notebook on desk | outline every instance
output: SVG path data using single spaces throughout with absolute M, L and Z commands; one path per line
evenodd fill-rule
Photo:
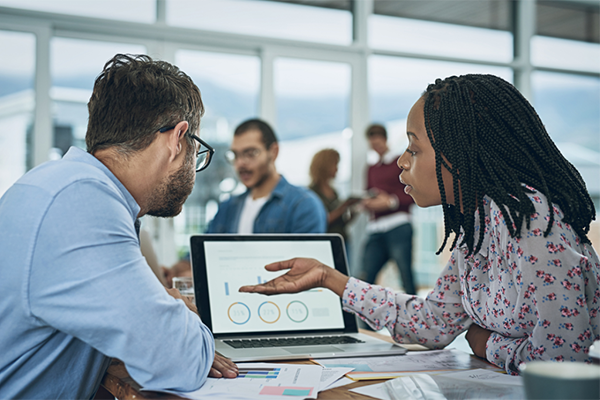
M 348 275 L 347 261 L 342 237 L 338 235 L 323 234 L 319 235 L 238 235 L 206 234 L 191 237 L 191 256 L 196 303 L 203 321 L 213 332 L 217 352 L 236 361 L 256 361 L 385 355 L 398 355 L 407 352 L 404 348 L 362 333 L 358 332 L 356 315 L 343 312 L 341 300 L 337 295 L 327 289 L 319 288 L 301 293 L 268 296 L 252 293 L 238 293 L 239 287 L 268 281 L 287 271 L 269 272 L 264 269 L 265 264 L 297 257 L 314 258 Z

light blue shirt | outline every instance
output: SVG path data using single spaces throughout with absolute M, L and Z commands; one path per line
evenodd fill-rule
M 170 296 L 155 277 L 141 253 L 134 224 L 140 209 L 132 196 L 111 172 L 93 156 L 77 148 L 71 148 L 62 160 L 45 163 L 26 174 L 0 198 L 0 399 L 29 398 L 92 398 L 112 357 L 122 360 L 132 378 L 146 389 L 171 389 L 190 391 L 199 388 L 206 379 L 214 358 L 214 341 L 209 329 L 182 302 Z

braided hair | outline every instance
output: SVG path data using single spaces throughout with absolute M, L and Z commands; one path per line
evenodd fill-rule
M 457 77 L 452 76 L 429 85 L 423 95 L 425 100 L 424 115 L 427 134 L 435 152 L 437 178 L 444 215 L 445 234 L 443 242 L 437 254 L 443 250 L 451 233 L 455 234 L 451 249 L 456 246 L 462 226 L 464 235 L 460 246 L 466 244 L 469 255 L 477 253 L 482 245 L 486 220 L 480 213 L 478 239 L 475 246 L 475 210 L 483 210 L 483 199 L 486 194 L 500 208 L 511 237 L 520 238 L 523 221 L 530 228 L 530 215 L 535 212 L 534 206 L 527 195 L 532 192 L 524 184 L 534 188 L 548 199 L 549 222 L 543 236 L 549 235 L 554 219 L 552 203 L 557 204 L 564 213 L 563 222 L 568 223 L 584 243 L 589 243 L 587 236 L 591 220 L 595 219 L 595 209 L 584 182 L 575 167 L 565 159 L 551 139 L 535 110 L 513 85 L 494 75 L 465 75 Z M 454 198 L 461 201 L 462 207 L 448 205 L 442 177 L 442 166 L 451 172 L 453 182 Z

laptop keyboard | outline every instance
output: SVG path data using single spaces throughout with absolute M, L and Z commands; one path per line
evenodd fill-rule
M 363 343 L 365 342 L 349 336 L 315 336 L 313 337 L 279 338 L 259 339 L 224 340 L 222 341 L 235 349 L 246 348 L 284 347 L 299 346 L 328 345 L 342 344 Z

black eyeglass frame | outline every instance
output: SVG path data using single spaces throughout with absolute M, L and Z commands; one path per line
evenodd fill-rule
M 196 169 L 196 172 L 199 172 L 207 168 L 212 160 L 215 152 L 214 148 L 197 136 L 193 134 L 186 133 L 186 135 L 190 137 L 200 143 L 200 150 L 203 146 L 208 150 L 198 151 L 196 155 L 196 159 L 198 159 L 200 155 L 205 153 L 209 153 L 208 161 L 205 165 L 200 168 Z M 167 127 L 159 128 L 159 132 L 162 133 L 166 132 L 175 128 L 177 126 L 171 126 Z

